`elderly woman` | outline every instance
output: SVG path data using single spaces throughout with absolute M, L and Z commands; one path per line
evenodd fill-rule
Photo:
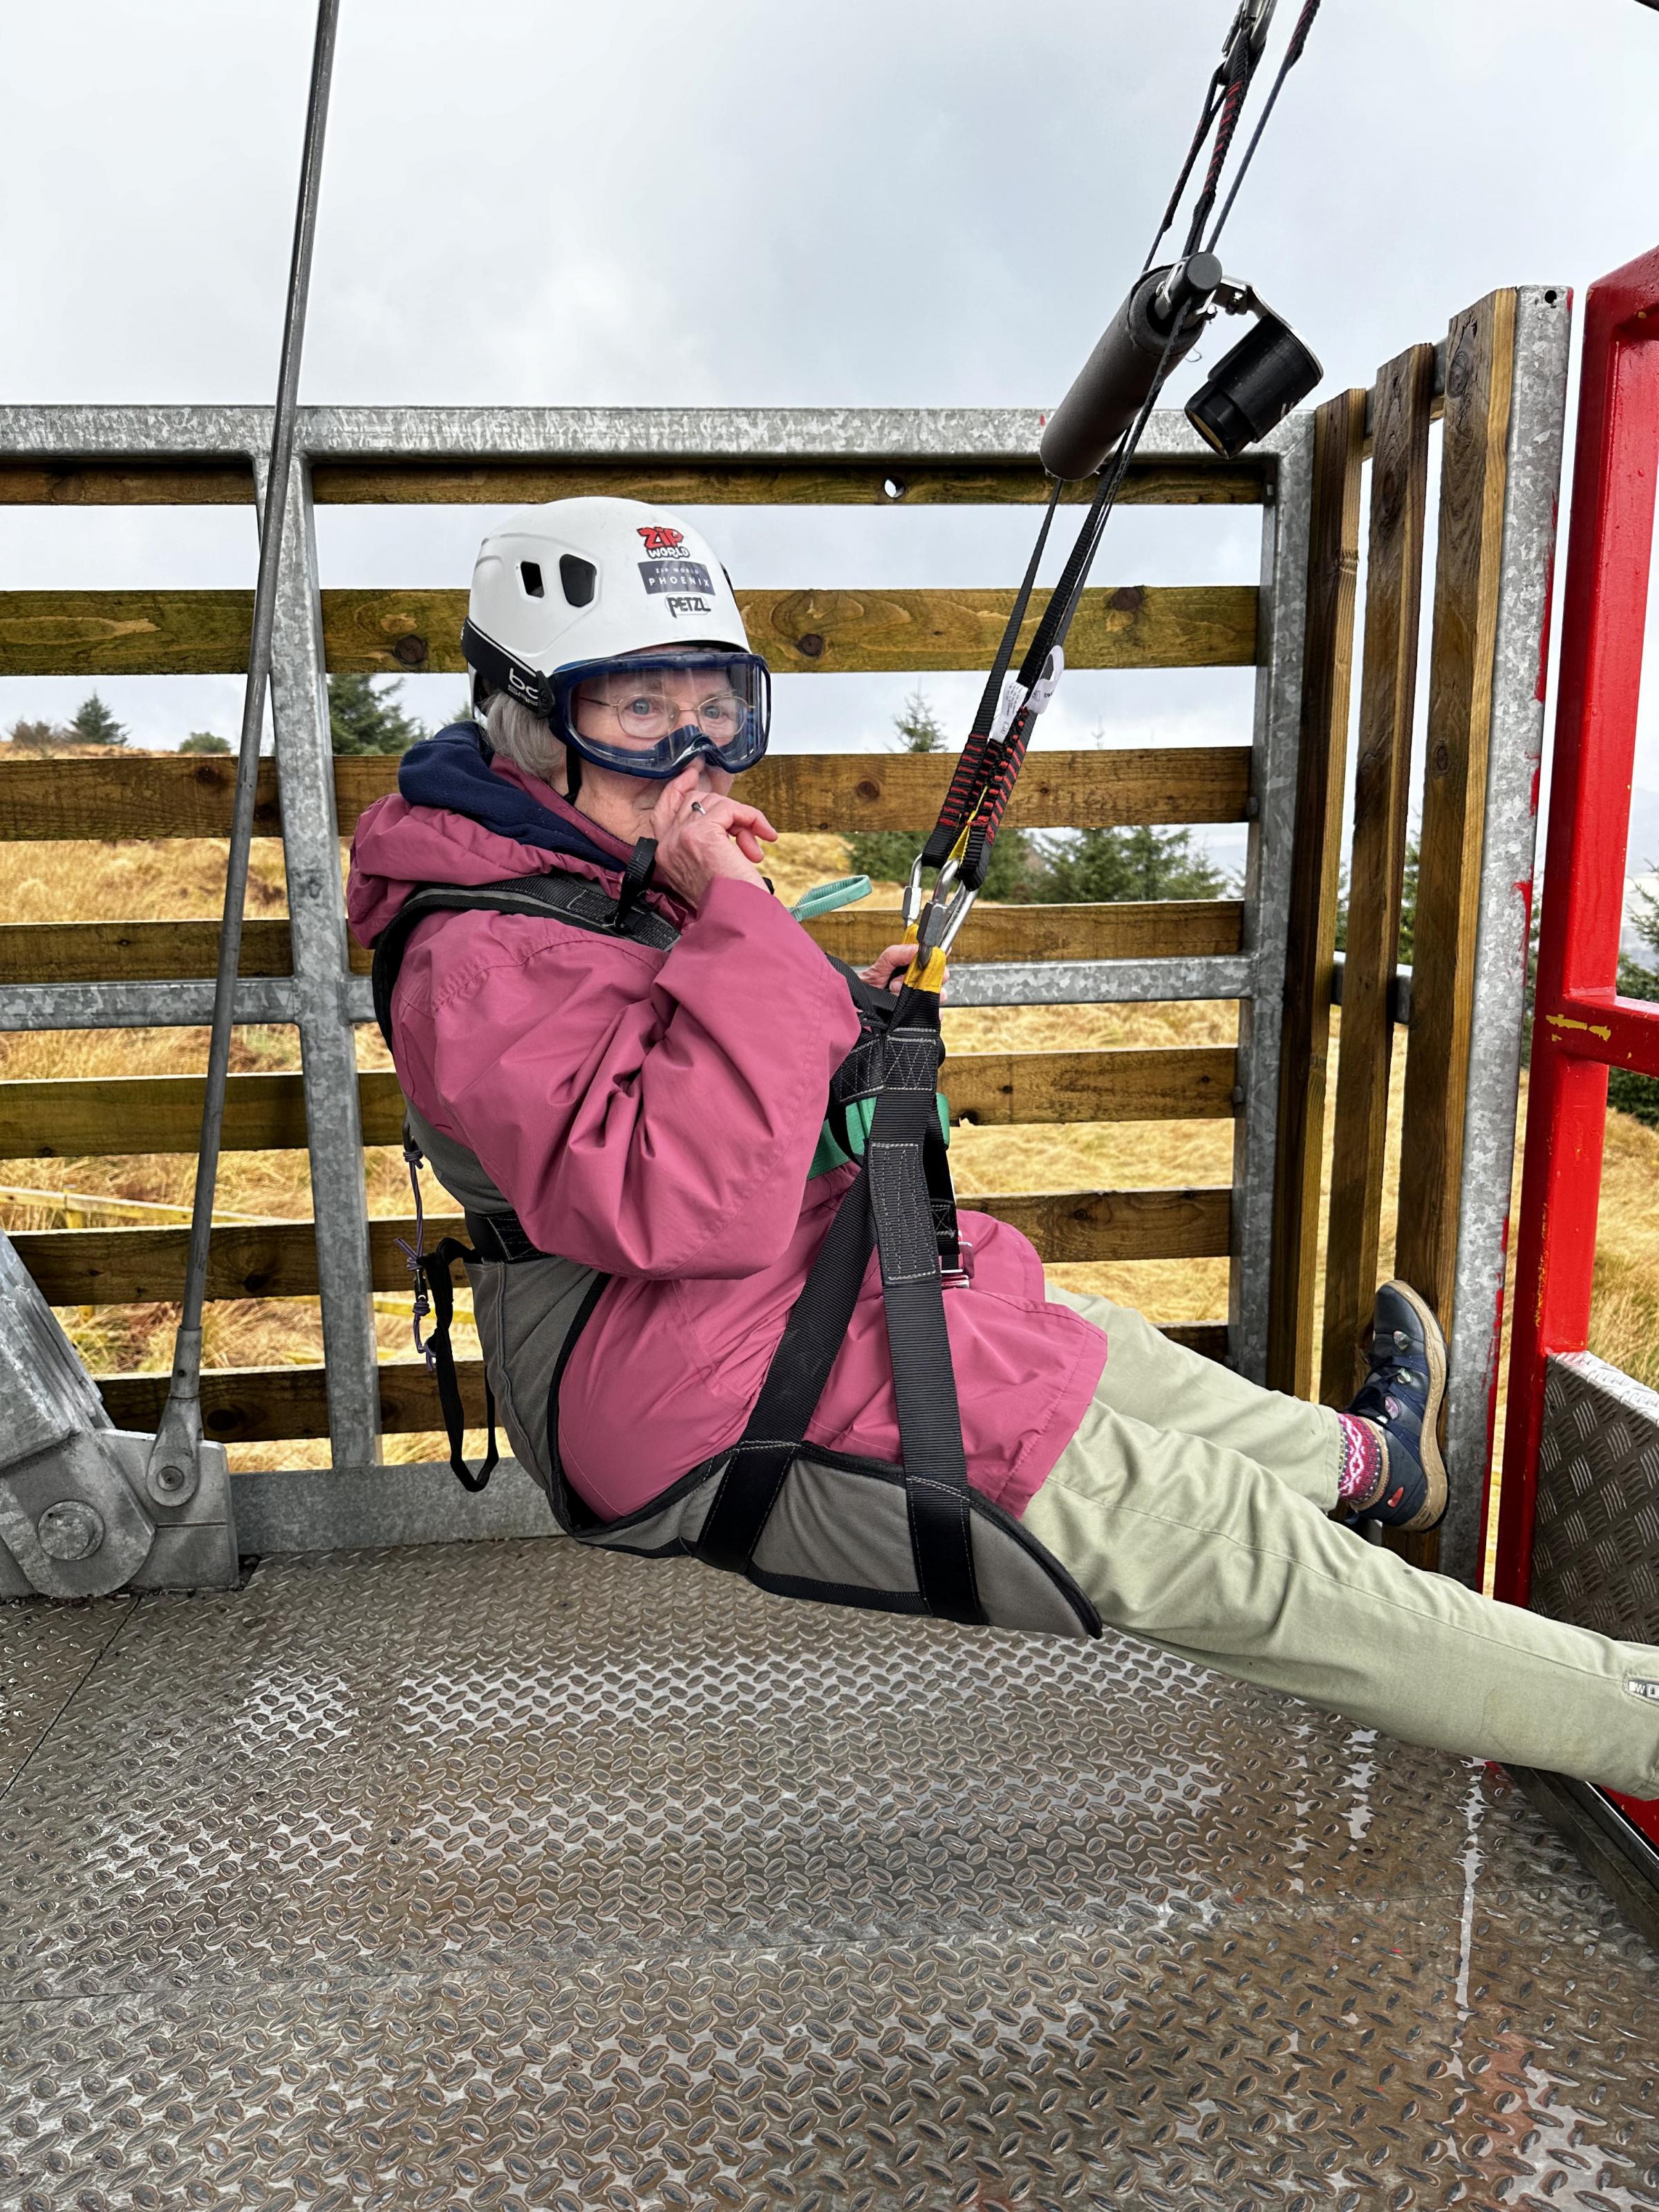
M 733 786 L 766 749 L 769 695 L 723 568 L 693 529 L 650 506 L 592 498 L 525 510 L 484 542 L 464 635 L 477 715 L 405 756 L 397 792 L 365 812 L 354 844 L 350 919 L 377 956 L 377 1000 L 410 1109 L 410 1138 L 466 1212 L 477 1321 L 508 1438 L 574 1534 L 653 1555 L 692 1551 L 776 1589 L 932 1611 L 922 1527 L 950 1482 L 905 1468 L 902 1401 L 929 1392 L 959 1420 L 969 1559 L 986 1618 L 1077 1631 L 1104 1620 L 1182 1656 L 1423 1744 L 1580 1776 L 1638 1796 L 1659 1795 L 1659 1654 L 1495 1603 L 1362 1540 L 1360 1520 L 1421 1528 L 1443 1511 L 1446 1482 L 1434 1438 L 1445 1363 L 1433 1316 L 1404 1285 L 1380 1292 L 1368 1381 L 1347 1413 L 1271 1394 L 1170 1342 L 1133 1311 L 1048 1286 L 1030 1243 L 994 1218 L 960 1217 L 971 1258 L 938 1293 L 931 1237 L 925 1265 L 875 1267 L 843 1202 L 860 1182 L 863 1126 L 833 1102 L 844 1070 L 879 1034 L 909 951 L 894 945 L 860 976 L 828 958 L 772 893 L 761 865 L 775 830 Z M 909 1375 L 896 1397 L 891 1307 L 916 1293 L 944 1316 L 933 1376 Z M 745 1479 L 759 1498 L 737 1548 L 711 1537 Z M 919 1567 L 906 1596 L 882 1553 L 914 1539 Z M 821 1286 L 838 1267 L 848 1291 L 839 1307 Z

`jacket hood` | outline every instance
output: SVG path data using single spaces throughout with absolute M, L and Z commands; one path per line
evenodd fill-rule
M 411 747 L 400 762 L 398 792 L 374 801 L 360 817 L 352 843 L 346 906 L 351 931 L 361 944 L 370 946 L 416 886 L 437 883 L 477 884 L 555 869 L 616 885 L 631 848 L 583 815 L 544 781 L 489 750 L 477 726 L 463 722 Z M 672 894 L 653 891 L 650 902 L 679 927 L 690 911 Z

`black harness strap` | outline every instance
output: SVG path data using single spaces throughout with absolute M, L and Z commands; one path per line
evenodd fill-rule
M 742 1573 L 747 1567 L 847 1335 L 875 1237 L 868 1201 L 867 1170 L 863 1170 L 844 1195 L 786 1326 L 757 1404 L 708 1509 L 696 1548 L 698 1557 L 713 1566 Z
M 644 903 L 641 896 L 654 860 L 654 842 L 642 839 L 627 865 L 635 893 L 625 907 L 614 898 L 603 883 L 550 870 L 480 885 L 441 884 L 422 886 L 414 892 L 374 941 L 371 985 L 375 1018 L 389 1049 L 392 1048 L 391 1003 L 409 937 L 420 922 L 434 914 L 448 911 L 484 910 L 553 917 L 597 934 L 619 935 L 655 950 L 668 951 L 678 942 L 678 930 Z
M 891 1027 L 881 1046 L 882 1072 L 862 1171 L 846 1193 L 792 1313 L 745 1432 L 735 1446 L 696 1544 L 697 1555 L 709 1564 L 741 1572 L 748 1566 L 841 1350 L 861 1288 L 872 1243 L 878 1255 L 887 1337 L 892 1366 L 915 1571 L 928 1613 L 975 1626 L 985 1620 L 974 1573 L 969 1489 L 945 1309 L 940 1258 L 957 1263 L 956 1224 L 934 1097 L 943 1051 L 936 998 L 907 991 L 896 1003 Z
M 451 1340 L 453 1301 L 453 1264 L 481 1256 L 447 1237 L 421 1260 L 421 1272 L 430 1294 L 434 1326 L 426 1346 L 427 1362 L 435 1379 L 453 1473 L 464 1488 L 473 1494 L 484 1490 L 499 1460 L 495 1401 L 486 1375 L 485 1391 L 488 1442 L 486 1455 L 476 1473 L 467 1466 L 464 1451 L 465 1421 Z

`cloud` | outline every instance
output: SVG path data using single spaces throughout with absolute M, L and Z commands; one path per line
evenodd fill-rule
M 356 0 L 343 15 L 303 389 L 311 400 L 633 404 L 1050 404 L 1064 388 L 1144 254 L 1231 10 L 1230 0 L 1167 6 L 849 0 L 831 12 L 763 9 L 750 0 L 553 10 L 527 0 Z M 1629 0 L 1372 0 L 1323 12 L 1233 222 L 1230 252 L 1322 355 L 1329 387 L 1355 380 L 1498 283 L 1585 280 L 1650 243 L 1652 118 L 1659 20 Z M 73 8 L 10 11 L 0 104 L 5 143 L 0 400 L 264 400 L 273 388 L 312 24 L 295 0 L 166 0 L 155 9 L 85 0 Z M 733 518 L 730 532 L 751 581 L 777 582 L 854 555 L 963 581 L 1012 581 L 1024 528 L 936 515 L 860 518 L 856 531 L 804 513 Z M 50 516 L 0 510 L 0 568 L 9 582 L 180 581 L 246 568 L 247 548 L 143 514 L 82 517 L 73 541 Z M 483 514 L 438 520 L 384 511 L 325 540 L 386 580 L 463 577 Z M 1104 563 L 1156 581 L 1196 573 L 1200 540 L 1137 538 L 1126 514 Z M 27 707 L 1 684 L 0 720 Z M 1231 522 L 1210 515 L 1219 561 Z

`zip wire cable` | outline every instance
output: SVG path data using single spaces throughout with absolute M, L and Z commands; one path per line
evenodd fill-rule
M 1009 670 L 1062 489 L 1057 478 L 1027 568 L 937 823 L 915 864 L 905 905 L 908 930 L 921 939 L 911 979 L 922 989 L 982 881 L 988 850 L 1000 826 L 1027 748 L 1032 724 L 1063 667 L 1061 654 L 1108 521 L 1169 374 L 1187 316 L 1176 310 L 1146 399 L 1121 441 L 1085 516 L 1016 678 L 1023 696 L 1000 732 Z M 1183 263 L 1198 252 L 1261 56 L 1276 0 L 1243 0 L 1206 94 L 1200 122 L 1141 274 L 1144 278 L 1174 217 L 1209 133 L 1215 131 L 1210 161 L 1188 226 Z M 1322 0 L 1305 0 L 1263 111 L 1209 239 L 1212 249 L 1221 234 L 1289 71 L 1301 58 Z M 924 913 L 921 909 L 921 874 L 929 866 L 939 872 Z M 947 883 L 952 890 L 953 918 L 933 927 Z M 1032 698 L 1040 684 L 1048 687 L 1040 699 Z
M 1158 231 L 1142 265 L 1142 274 L 1153 264 L 1159 245 L 1174 222 L 1199 155 L 1212 126 L 1243 43 L 1252 74 L 1278 0 L 1243 0 L 1224 46 L 1223 57 L 1208 85 L 1200 122 Z M 1193 251 L 1195 240 L 1188 244 L 1188 252 Z
M 1168 377 L 1179 323 L 1173 325 L 1151 389 L 1091 507 L 1020 669 L 1018 679 L 1029 696 L 1043 673 L 1052 652 L 1062 648 L 1081 601 L 1082 592 L 1133 457 Z M 987 854 L 999 829 L 1026 751 L 1034 716 L 1023 702 L 1003 740 L 996 761 L 988 762 L 981 799 L 968 825 L 963 876 L 971 885 L 984 872 Z
M 147 1463 L 146 1486 L 155 1503 L 177 1506 L 194 1494 L 200 1479 L 202 1321 L 223 1116 L 264 706 L 270 673 L 279 563 L 294 449 L 300 365 L 308 292 L 339 0 L 319 0 L 269 466 L 259 517 L 259 553 L 236 779 L 185 1292 L 168 1396 Z
M 1212 252 L 1235 203 L 1289 73 L 1300 58 L 1322 0 L 1308 0 L 1297 24 L 1254 132 L 1239 166 L 1228 196 L 1208 240 L 1206 250 Z M 1659 0 L 1648 0 L 1648 4 L 1659 6 Z

